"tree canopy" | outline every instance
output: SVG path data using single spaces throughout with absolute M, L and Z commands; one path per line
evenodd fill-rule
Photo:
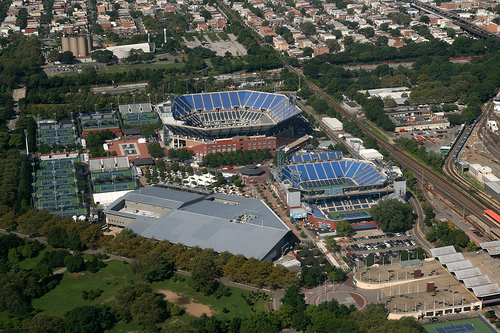
M 411 228 L 413 219 L 413 210 L 410 204 L 403 203 L 396 199 L 390 199 L 388 200 L 380 201 L 377 205 L 373 207 L 370 214 L 384 232 L 400 232 L 405 231 Z

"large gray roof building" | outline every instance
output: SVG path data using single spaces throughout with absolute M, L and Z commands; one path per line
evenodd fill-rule
M 222 194 L 217 194 L 206 196 L 157 187 L 147 187 L 129 193 L 112 203 L 105 211 L 108 223 L 113 225 L 130 228 L 137 234 L 150 238 L 169 241 L 173 243 L 181 243 L 187 246 L 198 246 L 202 248 L 212 248 L 218 252 L 228 251 L 234 254 L 242 254 L 247 257 L 252 257 L 262 260 L 269 260 L 281 255 L 281 249 L 294 239 L 293 233 L 266 204 L 258 200 Z

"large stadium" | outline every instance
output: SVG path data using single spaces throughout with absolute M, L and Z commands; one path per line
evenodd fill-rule
M 201 140 L 213 140 L 243 136 L 256 136 L 260 135 L 269 136 L 280 134 L 291 128 L 292 118 L 300 113 L 300 109 L 296 106 L 294 97 L 280 94 L 244 90 L 238 91 L 192 94 L 183 95 L 167 101 L 157 107 L 165 127 L 165 144 L 170 147 L 174 139 L 176 143 L 187 138 L 197 138 Z
M 376 164 L 371 161 L 343 158 L 341 152 L 330 151 L 322 153 L 311 153 L 296 155 L 288 158 L 286 162 L 272 171 L 273 179 L 277 185 L 277 189 L 283 199 L 287 201 L 292 210 L 292 216 L 317 221 L 322 220 L 321 224 L 326 224 L 330 227 L 334 226 L 338 221 L 345 220 L 356 222 L 370 220 L 369 211 L 379 200 L 392 194 L 395 198 L 404 195 L 406 190 L 403 182 L 393 180 L 392 170 L 383 164 Z M 303 214 L 294 214 L 293 212 L 299 212 L 303 209 Z

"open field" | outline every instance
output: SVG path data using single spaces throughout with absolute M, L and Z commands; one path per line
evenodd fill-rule
M 129 71 L 137 69 L 144 69 L 148 68 L 152 70 L 156 69 L 165 68 L 169 68 L 174 67 L 179 68 L 183 66 L 183 62 L 175 63 L 167 63 L 158 61 L 158 62 L 150 64 L 132 64 L 128 65 L 124 64 L 119 64 L 110 66 L 106 66 L 106 72 L 111 73 Z
M 230 319 L 236 316 L 247 316 L 253 308 L 256 312 L 265 311 L 265 301 L 260 298 L 256 301 L 252 300 L 254 304 L 250 306 L 242 296 L 243 294 L 247 299 L 252 293 L 248 291 L 231 287 L 232 295 L 228 297 L 221 297 L 219 300 L 212 296 L 206 296 L 199 292 L 195 291 L 188 286 L 190 279 L 189 277 L 184 277 L 186 281 L 180 282 L 174 282 L 172 279 L 156 283 L 153 283 L 153 288 L 160 292 L 163 290 L 167 290 L 172 291 L 185 299 L 192 299 L 193 302 L 204 304 L 208 306 L 220 319 Z M 171 299 L 167 294 L 167 300 L 174 301 L 177 296 L 170 294 Z M 228 313 L 223 313 L 224 308 L 229 309 Z M 182 307 L 186 307 L 181 304 L 177 304 Z
M 18 264 L 21 269 L 25 269 L 28 270 L 34 268 L 40 261 L 43 257 L 46 252 L 49 252 L 53 250 L 53 249 L 50 245 L 46 244 L 43 250 L 39 252 L 39 253 L 36 257 L 28 259 L 26 259 L 22 261 Z
M 80 306 L 106 303 L 112 300 L 116 291 L 125 285 L 140 280 L 130 270 L 128 266 L 122 262 L 113 260 L 106 262 L 107 266 L 94 274 L 88 272 L 72 273 L 65 272 L 60 284 L 56 288 L 40 298 L 33 301 L 33 307 L 42 309 L 44 313 L 62 316 L 68 311 L 76 307 Z M 93 300 L 83 300 L 81 294 L 82 290 L 96 289 L 97 288 L 104 290 L 102 295 Z

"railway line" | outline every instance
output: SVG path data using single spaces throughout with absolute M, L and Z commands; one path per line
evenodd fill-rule
M 440 16 L 445 17 L 451 20 L 456 24 L 469 33 L 474 36 L 484 38 L 490 38 L 496 40 L 500 40 L 500 36 L 489 31 L 472 23 L 467 20 L 462 18 L 456 14 L 450 11 L 445 11 L 435 7 L 423 2 L 416 0 L 402 0 L 405 2 L 416 8 L 426 12 L 434 13 Z
M 468 180 L 457 171 L 455 163 L 452 156 L 458 148 L 457 143 L 461 141 L 466 134 L 464 130 L 460 137 L 456 140 L 454 145 L 444 164 L 444 168 L 445 173 L 449 175 L 457 184 L 467 191 L 474 187 L 473 183 Z M 483 191 L 479 189 L 475 188 L 474 191 L 474 195 L 478 201 L 487 207 L 500 214 L 500 204 Z M 484 129 L 486 126 L 486 122 L 488 115 L 491 111 L 493 107 L 491 100 L 485 107 L 485 110 L 479 121 L 476 126 L 478 133 L 478 138 L 481 132 L 484 140 Z M 493 225 L 494 228 L 498 226 Z
M 354 122 L 365 133 L 376 139 L 379 145 L 384 147 L 401 165 L 408 168 L 415 176 L 418 181 L 424 186 L 428 184 L 432 184 L 434 192 L 447 200 L 453 207 L 453 209 L 461 214 L 472 214 L 487 225 L 493 227 L 492 223 L 483 216 L 483 210 L 486 209 L 485 205 L 472 198 L 433 170 L 417 161 L 405 154 L 402 150 L 387 142 L 378 136 L 367 126 L 354 117 L 341 107 L 334 101 L 320 88 L 310 81 L 297 69 L 285 63 L 285 67 L 299 75 L 306 84 L 314 91 L 325 100 L 346 118 Z M 474 227 L 486 237 L 491 239 L 491 237 L 483 228 L 473 221 L 469 221 Z

